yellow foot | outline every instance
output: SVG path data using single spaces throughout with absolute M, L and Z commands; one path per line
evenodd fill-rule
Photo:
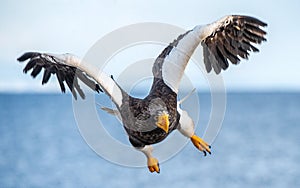
M 206 152 L 208 152 L 210 155 L 211 153 L 210 147 L 211 148 L 204 140 L 199 137 L 195 135 L 194 134 L 191 138 L 191 140 L 195 147 L 197 148 L 204 153 L 204 156 L 206 156 Z
M 155 158 L 151 158 L 153 157 L 149 158 L 148 159 L 148 163 L 147 161 L 148 165 L 148 168 L 151 173 L 155 172 L 160 173 L 160 170 L 158 160 Z

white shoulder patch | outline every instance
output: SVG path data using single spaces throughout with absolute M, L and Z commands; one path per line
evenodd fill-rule
M 162 76 L 165 82 L 174 92 L 178 93 L 178 91 L 181 79 L 184 73 L 184 71 L 189 60 L 195 50 L 201 41 L 200 36 L 201 31 L 201 26 L 196 26 L 196 27 L 185 35 L 178 41 L 177 45 L 173 47 L 171 51 L 166 57 L 162 66 Z
M 50 54 L 62 60 L 63 60 L 65 64 L 73 66 L 78 68 L 94 79 L 101 87 L 105 92 L 113 101 L 119 108 L 122 104 L 123 97 L 121 89 L 119 87 L 112 78 L 105 73 L 104 72 L 100 72 L 100 69 L 91 64 L 84 62 L 83 62 L 78 58 L 75 56 L 70 54 L 56 55 Z
M 189 138 L 191 138 L 194 134 L 194 123 L 191 117 L 189 116 L 187 111 L 182 110 L 179 106 L 178 104 L 177 110 L 180 115 L 179 125 L 178 130 L 185 136 Z

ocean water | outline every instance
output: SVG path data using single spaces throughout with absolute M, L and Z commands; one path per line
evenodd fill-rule
M 58 94 L 0 94 L 0 187 L 175 187 L 228 187 L 232 188 L 237 187 L 251 188 L 266 187 L 278 188 L 287 187 L 300 187 L 300 93 L 228 93 L 227 98 L 227 107 L 223 126 L 212 146 L 212 155 L 204 157 L 190 142 L 176 155 L 169 160 L 161 164 L 161 174 L 150 174 L 147 168 L 130 168 L 111 163 L 97 155 L 85 142 L 81 136 L 77 127 L 73 112 L 71 96 Z M 203 107 L 209 109 L 209 94 L 200 94 L 200 102 Z M 201 110 L 200 123 L 207 121 L 209 111 Z M 120 126 L 115 126 L 119 130 L 113 134 L 125 134 Z

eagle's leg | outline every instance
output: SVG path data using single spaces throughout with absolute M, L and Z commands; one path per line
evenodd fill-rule
M 154 172 L 160 173 L 158 172 L 160 172 L 159 163 L 157 159 L 152 156 L 153 147 L 151 145 L 147 145 L 142 148 L 136 148 L 140 151 L 144 153 L 147 158 L 147 162 L 148 168 L 151 173 Z
M 207 152 L 210 154 L 211 154 L 210 145 L 207 143 L 201 138 L 196 135 L 194 131 L 194 123 L 192 119 L 188 114 L 186 111 L 182 110 L 178 107 L 178 111 L 180 114 L 180 122 L 179 120 L 180 126 L 179 124 L 178 130 L 185 136 L 191 139 L 191 140 L 195 147 L 204 153 L 205 156 Z

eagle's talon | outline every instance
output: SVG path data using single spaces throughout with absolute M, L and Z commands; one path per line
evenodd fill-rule
M 205 156 L 208 154 L 205 152 L 209 152 L 207 153 L 211 154 L 210 145 L 209 145 L 203 140 L 199 137 L 195 135 L 194 134 L 191 138 L 191 140 L 195 147 L 197 148 L 204 153 L 204 157 Z
M 151 158 L 153 157 L 149 158 L 148 159 L 148 168 L 151 173 L 155 172 L 160 173 L 160 170 L 158 160 L 155 158 Z

